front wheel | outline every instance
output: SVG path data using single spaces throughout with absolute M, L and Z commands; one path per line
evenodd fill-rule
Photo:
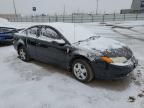
M 21 46 L 18 50 L 18 52 L 20 59 L 26 62 L 30 60 L 30 59 L 26 51 L 26 48 L 23 46 Z
M 76 60 L 73 62 L 72 69 L 73 74 L 77 80 L 81 81 L 82 82 L 89 82 L 93 80 L 94 76 L 94 74 L 91 67 L 87 62 L 86 60 L 79 59 L 77 60 Z

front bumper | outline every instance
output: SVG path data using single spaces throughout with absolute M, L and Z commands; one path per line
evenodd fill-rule
M 91 63 L 94 73 L 95 71 L 95 78 L 98 79 L 120 79 L 127 76 L 127 75 L 135 69 L 138 64 L 138 60 L 136 60 L 134 56 L 126 63 L 125 63 L 122 65 L 109 64 L 105 62 L 101 61 L 96 61 L 92 62 L 92 65 Z

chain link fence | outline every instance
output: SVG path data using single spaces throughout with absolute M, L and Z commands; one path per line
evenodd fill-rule
M 59 22 L 74 23 L 81 23 L 96 22 L 114 21 L 127 21 L 140 20 L 144 20 L 144 14 L 108 14 L 100 15 L 88 14 L 84 15 L 86 14 L 82 15 L 63 15 L 47 16 L 34 16 L 20 17 L 22 16 L 14 17 L 8 17 L 7 19 L 11 22 Z

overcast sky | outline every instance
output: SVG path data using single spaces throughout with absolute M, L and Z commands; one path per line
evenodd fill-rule
M 53 14 L 57 13 L 58 14 L 62 14 L 64 9 L 64 4 L 65 6 L 66 13 L 70 13 L 79 11 L 80 12 L 95 12 L 96 8 L 96 0 L 15 0 L 17 11 L 18 13 L 25 14 L 32 14 L 32 7 L 35 6 L 37 7 L 37 13 L 42 14 L 42 13 L 47 14 Z M 99 13 L 102 13 L 107 12 L 105 13 L 111 12 L 111 13 L 115 11 L 115 12 L 119 12 L 120 9 L 129 9 L 131 6 L 132 0 L 99 0 Z M 13 4 L 12 0 L 0 0 L 0 13 L 14 13 Z

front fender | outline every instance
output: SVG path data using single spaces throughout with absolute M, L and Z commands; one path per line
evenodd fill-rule
M 89 60 L 90 61 L 94 61 L 96 57 L 95 53 L 93 53 L 88 51 L 80 50 L 76 50 L 78 51 L 74 51 L 72 57 L 74 58 L 79 56 L 80 58 L 80 56 L 85 58 Z

